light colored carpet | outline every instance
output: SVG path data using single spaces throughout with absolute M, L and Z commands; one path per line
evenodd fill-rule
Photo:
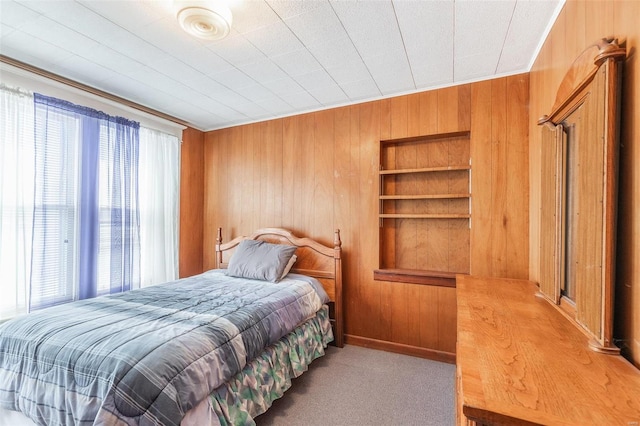
M 314 361 L 307 372 L 292 382 L 292 386 L 281 399 L 275 401 L 269 411 L 255 419 L 258 426 L 277 425 L 359 425 L 426 425 L 449 426 L 455 424 L 455 365 L 350 345 L 341 348 L 329 347 L 325 356 Z

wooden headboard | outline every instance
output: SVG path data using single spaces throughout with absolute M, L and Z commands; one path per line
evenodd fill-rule
M 341 246 L 340 231 L 335 230 L 333 247 L 324 245 L 312 239 L 297 237 L 287 230 L 280 228 L 266 228 L 260 229 L 248 236 L 239 236 L 226 243 L 223 243 L 222 228 L 218 228 L 218 234 L 216 240 L 216 268 L 226 268 L 229 260 L 239 243 L 244 240 L 262 240 L 270 243 L 291 245 L 297 247 L 296 252 L 297 260 L 290 272 L 302 274 L 316 278 L 321 282 L 331 301 L 330 306 L 330 313 L 335 345 L 339 347 L 343 347 L 343 314 L 342 291 Z

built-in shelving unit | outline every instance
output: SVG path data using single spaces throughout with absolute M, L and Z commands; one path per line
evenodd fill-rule
M 380 268 L 373 273 L 375 279 L 426 284 L 455 286 L 455 273 L 469 273 L 469 247 L 471 211 L 471 184 L 470 133 L 466 131 L 381 141 L 380 154 L 380 184 L 379 205 L 380 233 Z

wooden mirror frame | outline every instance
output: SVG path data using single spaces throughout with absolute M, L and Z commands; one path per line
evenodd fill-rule
M 540 118 L 538 124 L 542 126 L 541 177 L 540 268 L 540 293 L 552 303 L 562 308 L 563 312 L 591 337 L 590 348 L 607 353 L 619 353 L 619 349 L 613 343 L 613 315 L 615 284 L 615 254 L 617 199 L 618 127 L 621 61 L 626 57 L 626 49 L 619 47 L 616 39 L 602 39 L 585 50 L 574 62 L 560 84 L 551 113 Z M 561 296 L 569 262 L 571 273 L 582 278 L 576 281 L 575 307 Z M 586 116 L 585 124 L 578 128 L 581 135 L 574 141 L 568 139 L 565 126 L 574 113 Z M 579 144 L 579 160 L 586 162 L 567 178 L 567 152 L 574 149 L 572 144 Z M 571 191 L 580 201 L 574 204 L 578 213 L 583 212 L 582 218 L 567 217 L 567 206 L 568 180 L 572 185 Z M 594 244 L 587 249 L 578 244 L 566 251 L 568 227 L 585 242 Z M 589 229 L 589 235 L 585 238 L 584 230 Z M 578 112 L 584 105 L 587 112 Z

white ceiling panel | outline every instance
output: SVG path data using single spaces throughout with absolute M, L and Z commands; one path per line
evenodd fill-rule
M 102 85 L 104 81 L 121 79 L 126 77 L 110 69 L 100 65 L 93 61 L 89 60 L 84 57 L 74 55 L 63 60 L 57 63 L 52 71 L 58 74 L 64 74 L 72 78 L 85 84 L 94 85 Z
M 207 75 L 217 74 L 227 70 L 235 68 L 234 66 L 206 47 L 202 46 L 193 51 L 183 52 L 176 57 L 194 68 L 199 70 Z
M 325 2 L 321 2 L 319 6 L 307 12 L 285 19 L 284 22 L 296 35 L 305 46 L 308 46 L 344 37 L 346 33 L 342 24 L 331 6 Z
M 358 100 L 375 98 L 381 95 L 381 94 L 373 79 L 369 78 L 361 80 L 354 81 L 341 85 L 342 89 L 343 89 L 350 100 L 354 101 Z
M 454 38 L 455 48 L 454 71 L 454 80 L 468 80 L 495 73 L 502 51 L 515 6 L 516 1 L 474 1 L 469 0 L 455 2 L 455 33 Z M 477 33 L 465 30 L 469 28 L 477 28 Z
M 173 17 L 167 17 L 147 25 L 135 29 L 132 33 L 136 36 L 154 46 L 161 51 L 178 57 L 182 52 L 199 49 L 201 44 L 181 30 Z M 122 41 L 123 44 L 127 41 L 114 36 L 114 40 Z M 108 37 L 104 44 L 108 43 Z M 121 34 L 118 30 L 116 34 Z
M 269 59 L 265 58 L 256 62 L 245 65 L 240 69 L 255 80 L 267 81 L 285 78 L 287 75 L 281 68 Z
M 255 85 L 256 81 L 240 69 L 232 68 L 218 73 L 210 75 L 211 79 L 220 84 L 227 87 L 232 87 L 236 90 L 242 88 Z
M 429 8 L 424 8 L 421 2 L 411 1 L 399 1 L 394 4 L 403 39 L 413 41 L 404 44 L 415 82 L 416 88 L 420 88 L 452 82 L 453 78 L 454 48 L 454 3 L 449 1 L 432 2 Z
M 532 58 L 531 51 L 535 52 L 540 41 L 530 36 L 530 31 L 536 34 L 544 32 L 553 16 L 555 10 L 553 3 L 532 1 L 525 2 L 520 0 L 516 5 L 506 38 L 498 66 L 496 72 L 500 74 L 529 68 Z
M 318 69 L 320 70 L 313 71 L 309 73 L 294 77 L 294 78 L 300 86 L 307 90 L 310 90 L 316 87 L 321 87 L 330 86 L 336 83 L 334 81 L 331 77 L 324 69 Z
M 235 88 L 236 93 L 252 102 L 256 102 L 273 97 L 274 93 L 259 83 L 255 82 L 253 85 L 242 87 Z
M 270 25 L 258 28 L 258 29 L 244 34 L 247 40 L 267 56 L 276 56 L 299 50 L 304 49 L 303 45 L 291 30 L 280 20 Z
M 309 89 L 309 93 L 323 105 L 330 105 L 341 104 L 350 100 L 348 97 L 343 90 L 343 89 L 336 84 L 330 84 L 325 86 L 315 86 Z
M 411 65 L 413 79 L 415 83 L 416 89 L 423 89 L 430 87 L 445 85 L 454 82 L 453 67 L 453 57 L 437 56 L 433 58 L 434 59 L 412 62 Z
M 388 95 L 393 93 L 410 91 L 415 89 L 415 84 L 412 72 L 406 57 L 401 52 L 397 52 L 394 56 L 390 57 L 383 55 L 367 58 L 365 58 L 365 63 L 373 78 L 384 95 Z
M 233 28 L 241 34 L 249 33 L 266 26 L 281 22 L 279 17 L 269 5 L 264 0 L 253 0 L 255 1 L 235 2 L 230 8 L 234 16 L 233 21 Z
M 113 0 L 107 1 L 85 0 L 76 0 L 85 7 L 104 17 L 104 18 L 125 29 L 133 31 L 138 28 L 143 27 L 167 17 L 169 12 L 156 5 L 155 7 L 142 3 L 140 7 L 133 8 L 129 7 L 130 0 Z M 127 10 L 127 13 L 123 13 L 122 10 Z
M 340 86 L 351 82 L 362 80 L 366 78 L 371 78 L 371 75 L 367 67 L 362 60 L 358 58 L 358 59 L 340 64 L 342 65 L 337 65 L 331 68 L 326 68 L 329 74 Z
M 309 109 L 315 109 L 321 106 L 317 99 L 315 99 L 309 92 L 303 91 L 292 93 L 280 95 L 281 98 L 295 109 L 303 111 Z
M 17 29 L 1 40 L 2 46 L 2 54 L 12 57 L 27 58 L 31 64 L 37 67 L 45 67 L 49 64 L 54 64 L 74 55 L 73 53 L 65 48 L 61 48 L 42 39 Z
M 239 35 L 231 35 L 221 41 L 213 42 L 207 46 L 212 51 L 224 59 L 238 68 L 245 65 L 265 59 L 267 57 L 263 53 L 243 36 L 238 34 Z
M 2 40 L 2 38 L 6 37 L 16 29 L 12 27 L 7 25 L 5 26 L 0 27 L 0 40 Z
M 90 38 L 56 22 L 44 16 L 40 17 L 30 22 L 23 25 L 20 29 L 20 31 L 47 42 L 69 51 L 75 54 L 86 56 L 91 55 L 97 48 L 101 47 L 101 44 Z
M 278 96 L 282 96 L 286 94 L 296 93 L 304 90 L 292 77 L 287 77 L 282 79 L 260 82 L 264 87 L 271 91 Z
M 340 1 L 333 1 L 332 5 L 358 51 L 363 58 L 378 56 L 385 52 L 401 53 L 406 55 L 393 4 L 388 1 L 360 2 Z
M 341 66 L 345 63 L 357 60 L 360 60 L 360 55 L 350 39 L 346 36 L 345 36 L 328 41 L 324 41 L 320 43 L 308 46 L 306 47 L 313 56 L 325 69 L 328 68 Z
M 281 99 L 277 97 L 270 98 L 258 101 L 256 104 L 261 106 L 265 111 L 270 111 L 269 113 L 265 113 L 260 117 L 264 117 L 283 114 L 290 113 L 293 109 L 288 103 Z M 255 118 L 259 118 L 257 115 Z
M 120 75 L 115 75 L 112 77 L 101 81 L 101 87 L 108 91 L 113 91 L 119 88 L 126 88 L 127 91 L 134 93 L 141 97 L 145 97 L 155 103 L 153 104 L 161 105 L 163 109 L 167 108 L 175 102 L 178 103 L 183 103 L 183 101 L 177 101 L 173 95 L 167 92 L 158 90 L 154 90 L 154 87 L 138 80 Z
M 414 88 L 413 80 L 407 76 L 403 79 L 396 74 L 390 73 L 381 73 L 374 76 L 377 85 L 381 92 L 385 96 L 390 96 L 394 94 L 412 92 Z
M 0 15 L 3 25 L 11 26 L 13 28 L 20 28 L 22 25 L 30 23 L 39 18 L 41 15 L 40 13 L 24 5 L 24 4 L 13 1 L 0 1 Z
M 322 68 L 321 64 L 316 60 L 312 53 L 305 49 L 288 53 L 272 57 L 272 61 L 276 64 L 289 76 L 294 77 L 312 72 Z
M 209 130 L 354 102 L 358 102 L 502 75 L 527 72 L 548 29 L 564 4 L 564 0 L 251 0 L 226 0 L 233 15 L 233 24 L 229 36 L 220 41 L 207 41 L 190 37 L 179 26 L 175 16 L 178 5 L 171 0 L 0 0 L 0 54 L 7 57 L 95 87 L 177 118 L 198 129 Z
M 236 106 L 235 109 L 239 112 L 245 115 L 250 118 L 263 117 L 270 115 L 264 108 L 257 103 L 250 102 L 252 103 L 246 103 Z
M 276 12 L 280 19 L 286 19 L 309 12 L 317 8 L 325 6 L 327 0 L 308 0 L 302 1 L 280 0 L 267 0 L 267 2 L 272 9 Z

